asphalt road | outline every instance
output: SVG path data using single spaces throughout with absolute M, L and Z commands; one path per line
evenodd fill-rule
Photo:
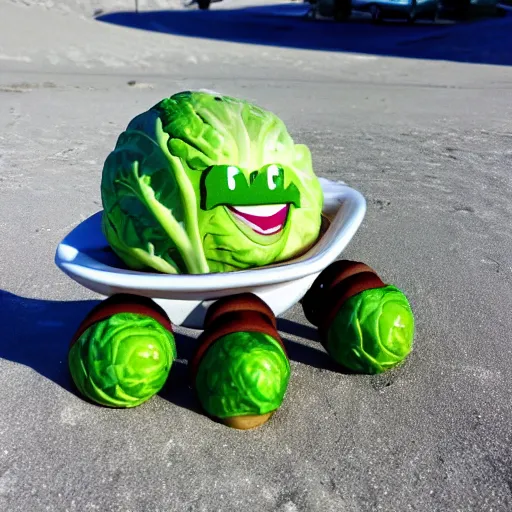
M 510 306 L 512 302 L 512 148 L 512 68 L 501 66 L 276 49 L 194 41 L 188 59 L 153 53 L 146 58 L 160 61 L 160 68 L 104 66 L 109 54 L 98 60 L 55 61 L 51 66 L 35 48 L 30 60 L 1 60 L 0 84 L 0 510 L 8 512 L 71 511 L 157 512 L 161 511 L 386 512 L 506 512 L 512 510 L 512 358 Z M 100 208 L 99 183 L 102 163 L 129 118 L 178 90 L 205 87 L 249 98 L 278 113 L 287 122 L 295 139 L 310 146 L 318 175 L 344 180 L 364 194 L 369 205 L 365 222 L 343 256 L 365 262 L 407 293 L 416 314 L 417 328 L 414 351 L 402 369 L 378 377 L 342 374 L 331 364 L 297 306 L 279 321 L 292 361 L 292 377 L 284 405 L 268 424 L 254 431 L 236 432 L 203 416 L 184 377 L 197 333 L 181 330 L 178 342 L 179 357 L 168 384 L 158 396 L 134 410 L 111 410 L 90 404 L 74 394 L 66 366 L 67 341 L 97 297 L 59 272 L 52 263 L 56 245 L 72 227 Z M 167 41 L 168 49 L 183 43 L 179 37 L 138 33 L 137 37 Z M 125 37 L 129 59 L 131 30 L 112 33 L 112 46 Z M 86 58 L 94 53 L 92 38 L 82 49 Z M 512 41 L 503 40 L 504 59 Z

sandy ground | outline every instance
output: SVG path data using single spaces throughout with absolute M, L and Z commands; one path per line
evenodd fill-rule
M 504 19 L 486 22 L 451 39 L 450 60 L 424 60 L 240 44 L 139 31 L 87 19 L 101 6 L 98 2 L 3 2 L 0 21 L 0 342 L 0 510 L 8 512 L 71 511 L 347 511 L 504 512 L 512 510 L 512 371 L 511 361 L 512 245 L 511 169 L 512 159 L 512 69 L 507 66 L 461 63 L 453 60 L 507 61 L 511 46 L 512 23 Z M 102 163 L 128 119 L 168 94 L 201 86 L 253 99 L 283 116 L 296 140 L 310 145 L 318 175 L 345 180 L 366 195 L 368 215 L 345 255 L 366 262 L 408 294 L 417 316 L 416 347 L 404 368 L 380 377 L 345 375 L 333 368 L 297 306 L 285 315 L 279 326 L 289 346 L 293 375 L 284 406 L 264 428 L 241 434 L 203 417 L 186 382 L 186 362 L 193 349 L 195 333 L 182 330 L 178 341 L 180 358 L 164 391 L 142 406 L 129 411 L 107 410 L 87 403 L 72 392 L 65 359 L 69 337 L 97 297 L 58 272 L 53 263 L 55 246 L 72 227 L 100 208 L 99 185 Z M 471 46 L 471 30 L 487 44 L 483 49 Z M 409 29 L 396 39 L 411 40 Z

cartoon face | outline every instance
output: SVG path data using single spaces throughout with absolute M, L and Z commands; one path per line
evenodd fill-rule
M 205 171 L 201 179 L 200 192 L 200 231 L 204 234 L 203 245 L 210 268 L 246 268 L 250 266 L 263 265 L 277 261 L 285 246 L 293 226 L 294 213 L 301 210 L 301 195 L 292 170 L 278 164 L 267 164 L 256 170 L 243 169 L 235 165 L 215 165 Z
M 119 138 L 116 147 L 106 160 L 103 172 L 102 195 L 105 211 L 103 224 L 106 236 L 115 252 L 132 268 L 154 268 L 163 272 L 182 273 L 222 272 L 256 267 L 286 260 L 307 250 L 319 236 L 323 199 L 320 185 L 312 170 L 310 153 L 306 146 L 294 144 L 281 120 L 272 114 L 241 100 L 204 93 L 180 93 L 161 102 L 147 112 L 136 117 Z
M 265 236 L 281 233 L 286 223 L 290 207 L 300 208 L 300 193 L 295 183 L 290 183 L 286 189 L 284 179 L 285 171 L 283 167 L 277 164 L 265 165 L 262 169 L 251 171 L 244 171 L 237 166 L 231 165 L 212 166 L 202 177 L 201 196 L 201 209 L 207 211 L 223 205 L 232 215 L 236 225 L 250 238 L 253 233 Z

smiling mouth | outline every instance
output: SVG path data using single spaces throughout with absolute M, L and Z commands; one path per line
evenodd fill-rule
M 289 209 L 289 204 L 279 204 L 277 205 L 239 206 L 235 207 L 231 206 L 228 207 L 233 216 L 244 223 L 257 233 L 263 235 L 271 235 L 277 233 L 282 230 L 286 222 Z

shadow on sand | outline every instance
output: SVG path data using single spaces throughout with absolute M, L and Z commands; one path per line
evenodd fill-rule
M 272 46 L 410 58 L 428 59 L 485 64 L 512 65 L 512 14 L 503 17 L 457 24 L 445 21 L 434 23 L 426 21 L 410 26 L 403 22 L 387 22 L 381 25 L 374 25 L 367 19 L 357 18 L 345 23 L 339 23 L 329 20 L 310 21 L 304 17 L 308 5 L 298 3 L 233 9 L 212 9 L 206 12 L 193 9 L 140 12 L 121 12 L 98 15 L 97 20 L 132 28 L 191 37 Z M 194 42 L 195 50 L 202 43 Z

